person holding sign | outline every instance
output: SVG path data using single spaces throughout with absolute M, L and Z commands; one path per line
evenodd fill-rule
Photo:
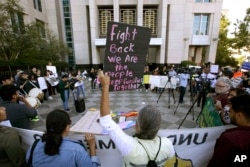
M 104 76 L 103 72 L 99 73 L 99 78 L 102 85 L 102 91 L 100 109 L 100 119 L 99 121 L 104 130 L 108 132 L 112 140 L 118 148 L 124 158 L 123 166 L 129 167 L 136 166 L 146 166 L 149 160 L 155 160 L 158 166 L 164 166 L 165 162 L 169 159 L 173 157 L 175 153 L 174 148 L 172 142 L 168 138 L 164 137 L 157 136 L 158 130 L 160 129 L 161 121 L 161 113 L 154 106 L 150 105 L 143 107 L 139 113 L 136 123 L 136 133 L 134 137 L 130 136 L 123 132 L 119 125 L 114 122 L 111 117 L 109 99 L 109 95 L 110 77 L 106 75 Z M 159 153 L 157 156 L 157 151 Z

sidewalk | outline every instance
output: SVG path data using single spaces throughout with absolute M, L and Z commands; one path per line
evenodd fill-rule
M 176 110 L 176 106 L 178 105 L 179 92 L 175 91 L 175 95 L 176 103 L 174 104 L 172 92 L 169 97 L 168 90 L 165 90 L 159 99 L 160 94 L 149 91 L 148 92 L 136 90 L 131 91 L 115 92 L 110 92 L 110 106 L 113 112 L 125 112 L 133 110 L 137 110 L 147 104 L 151 104 L 156 105 L 158 109 L 162 112 L 162 123 L 161 128 L 166 129 L 177 129 L 182 121 L 186 115 L 192 104 L 190 98 L 190 94 L 187 90 L 184 99 L 184 103 L 180 104 Z M 41 119 L 37 122 L 31 122 L 32 129 L 41 131 L 45 131 L 45 126 L 46 118 L 47 114 L 54 109 L 63 109 L 62 102 L 59 94 L 53 96 L 53 99 L 45 101 L 42 104 L 38 109 L 38 112 Z M 91 90 L 89 80 L 84 80 L 85 88 L 85 93 L 87 98 L 85 101 L 86 109 L 93 108 L 99 109 L 100 104 L 100 100 L 101 90 L 97 88 L 98 89 Z M 196 123 L 195 123 L 197 116 L 200 112 L 200 108 L 195 106 L 192 111 L 187 116 L 181 127 L 182 128 L 196 128 Z M 70 108 L 69 114 L 71 118 L 73 126 L 84 114 L 82 113 L 77 113 L 74 106 L 72 92 L 70 94 L 70 100 L 69 104 Z M 194 114 L 194 121 L 193 118 L 193 112 Z M 170 103 L 168 102 L 170 97 Z M 176 111 L 174 115 L 175 109 Z

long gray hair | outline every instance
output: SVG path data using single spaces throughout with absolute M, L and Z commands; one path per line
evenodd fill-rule
M 161 124 L 161 115 L 160 111 L 154 106 L 152 105 L 148 105 L 146 106 L 140 110 L 137 120 L 137 125 L 139 129 L 139 130 L 135 135 L 135 137 L 137 137 L 141 139 L 154 139 L 157 134 Z

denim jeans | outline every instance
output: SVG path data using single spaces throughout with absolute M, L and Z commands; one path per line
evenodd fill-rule
M 69 108 L 68 104 L 69 100 L 69 91 L 70 90 L 66 89 L 64 91 L 64 99 L 65 99 L 63 103 L 64 110 L 70 109 Z
M 84 84 L 83 84 L 77 87 L 77 98 L 79 98 L 81 92 L 83 95 L 83 97 L 85 97 L 84 86 Z

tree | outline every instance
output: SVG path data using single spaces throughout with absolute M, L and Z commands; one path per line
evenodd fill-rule
M 18 5 L 19 0 L 7 0 L 0 2 L 0 58 L 1 64 L 5 64 L 9 66 L 11 72 L 11 65 L 22 65 L 26 66 L 39 65 L 46 65 L 50 61 L 57 62 L 64 61 L 66 56 L 70 53 L 70 51 L 63 42 L 59 41 L 53 33 L 49 30 L 45 30 L 45 25 L 39 22 L 34 22 L 30 24 L 24 25 L 23 18 L 23 9 Z M 58 64 L 63 64 L 62 62 Z
M 215 63 L 221 66 L 229 66 L 227 65 L 233 66 L 237 66 L 237 61 L 232 56 L 231 41 L 227 36 L 228 31 L 228 27 L 230 24 L 229 20 L 223 15 L 222 15 L 220 23 L 219 38 L 216 55 L 216 58 Z
M 28 40 L 27 39 L 24 33 L 24 27 L 22 27 L 22 23 L 18 24 L 14 18 L 15 17 L 19 17 L 23 10 L 18 4 L 16 0 L 9 0 L 3 3 L 0 3 L 0 52 L 0 59 L 3 60 L 10 62 L 17 59 L 20 54 L 20 51 L 26 47 L 24 41 Z
M 233 33 L 235 37 L 232 41 L 232 46 L 233 48 L 238 50 L 239 53 L 241 53 L 241 51 L 250 52 L 250 9 L 249 7 L 246 11 L 246 15 L 243 20 L 244 21 L 239 20 L 238 19 L 236 23 L 234 23 L 235 29 Z

